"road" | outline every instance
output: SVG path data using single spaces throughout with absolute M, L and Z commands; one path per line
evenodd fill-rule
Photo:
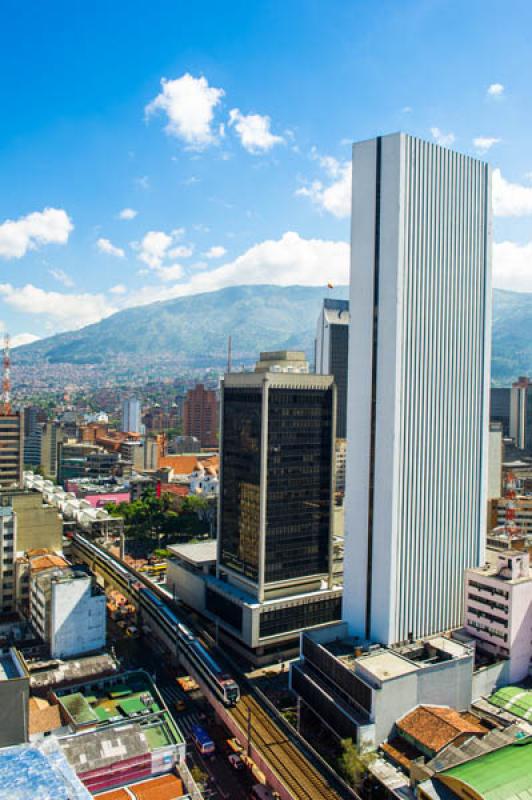
M 162 662 L 156 651 L 143 645 L 141 640 L 125 638 L 119 628 L 113 626 L 113 638 L 117 654 L 126 660 L 126 668 L 143 668 L 155 678 L 156 684 L 178 727 L 186 738 L 187 746 L 187 763 L 190 769 L 195 765 L 209 777 L 204 794 L 205 800 L 248 800 L 249 792 L 252 782 L 246 770 L 237 771 L 229 765 L 226 741 L 231 735 L 224 727 L 216 723 L 212 710 L 199 691 L 185 695 L 176 683 L 176 677 L 179 673 Z M 193 724 L 200 724 L 208 731 L 216 745 L 216 755 L 207 758 L 198 753 L 191 739 L 190 732 Z M 185 700 L 186 710 L 178 712 L 175 707 L 177 700 Z

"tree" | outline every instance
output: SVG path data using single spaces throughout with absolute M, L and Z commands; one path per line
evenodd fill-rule
M 368 767 L 375 758 L 375 753 L 361 753 L 359 749 L 351 738 L 341 740 L 341 754 L 338 759 L 337 763 L 339 772 L 347 783 L 353 787 L 359 787 L 368 772 Z

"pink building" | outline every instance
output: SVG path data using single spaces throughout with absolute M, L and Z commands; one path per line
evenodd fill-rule
M 528 675 L 532 658 L 532 575 L 528 551 L 507 550 L 500 552 L 487 548 L 488 563 L 482 568 L 466 570 L 465 603 L 465 629 L 477 642 L 478 649 L 510 661 L 508 679 L 510 683 L 520 681 Z
M 130 492 L 115 492 L 117 493 L 97 494 L 87 494 L 82 498 L 87 501 L 95 508 L 103 508 L 106 504 L 113 503 L 117 505 L 121 503 L 130 503 Z

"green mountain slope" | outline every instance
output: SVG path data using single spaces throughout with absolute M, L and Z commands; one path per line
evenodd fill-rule
M 171 355 L 175 363 L 190 367 L 222 366 L 226 359 L 227 337 L 232 335 L 234 363 L 253 361 L 261 349 L 303 348 L 311 356 L 317 318 L 323 297 L 328 293 L 324 287 L 316 287 L 259 285 L 231 287 L 214 292 L 185 297 L 124 310 L 100 322 L 77 331 L 60 334 L 16 349 L 14 356 L 16 362 L 33 362 L 44 359 L 54 363 L 101 363 L 119 356 L 132 357 Z M 532 375 L 532 294 L 494 290 L 493 304 L 492 377 L 494 384 L 507 385 L 520 374 Z M 329 294 L 335 297 L 348 298 L 348 287 L 339 287 Z

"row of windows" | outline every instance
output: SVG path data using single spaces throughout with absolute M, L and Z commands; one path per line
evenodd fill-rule
M 507 642 L 508 638 L 508 634 L 506 633 L 502 634 L 499 630 L 493 628 L 488 625 L 484 625 L 475 620 L 468 620 L 468 625 L 474 629 L 478 631 L 488 633 L 490 636 L 501 639 L 502 641 Z
M 486 605 L 491 608 L 495 608 L 507 612 L 508 610 L 508 605 L 487 599 L 478 595 L 471 593 L 469 595 L 469 599 L 476 602 Z
M 242 626 L 243 612 L 242 607 L 220 594 L 207 587 L 205 596 L 206 608 L 209 612 L 217 616 L 236 630 L 242 632 Z
M 259 631 L 260 637 L 265 637 L 322 624 L 341 619 L 341 598 L 337 597 L 306 604 L 283 608 L 275 609 L 261 613 Z
M 489 586 L 470 580 L 469 582 L 469 586 L 482 591 L 490 593 L 490 594 L 500 596 L 508 599 L 509 595 L 508 591 Z
M 490 613 L 482 611 L 471 606 L 468 606 L 468 612 L 480 618 L 483 618 L 501 625 L 506 628 L 508 627 L 508 621 Z

